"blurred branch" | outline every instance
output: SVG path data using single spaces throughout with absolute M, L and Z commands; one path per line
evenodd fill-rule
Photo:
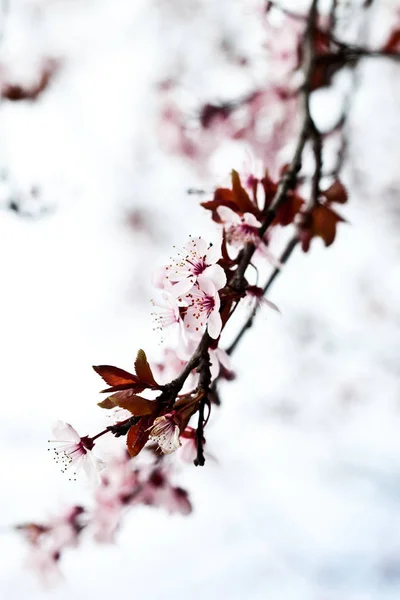
M 311 6 L 303 39 L 302 47 L 303 51 L 303 69 L 305 80 L 301 90 L 303 110 L 303 121 L 293 159 L 282 178 L 276 194 L 263 225 L 260 230 L 260 235 L 264 234 L 267 228 L 272 222 L 276 215 L 277 208 L 285 201 L 288 191 L 294 188 L 302 165 L 302 155 L 307 142 L 311 140 L 315 165 L 311 188 L 311 198 L 307 212 L 311 211 L 316 206 L 320 190 L 320 181 L 322 174 L 322 137 L 313 120 L 310 108 L 310 98 L 312 91 L 312 81 L 315 65 L 315 55 L 314 36 L 317 29 L 317 8 L 318 0 L 314 0 Z M 233 353 L 246 332 L 252 325 L 260 304 L 259 302 L 248 318 L 227 351 L 229 355 Z M 299 240 L 297 235 L 290 240 L 279 260 L 284 265 L 290 257 Z M 263 295 L 265 295 L 282 269 L 275 268 L 263 289 Z M 255 246 L 251 246 L 246 252 L 253 254 Z
M 233 341 L 227 349 L 226 351 L 228 355 L 232 355 L 238 345 L 246 332 L 246 331 L 252 327 L 256 315 L 262 304 L 262 300 L 255 305 L 253 310 L 243 325 Z M 279 258 L 280 263 L 283 265 L 288 261 L 299 240 L 296 234 L 288 243 L 283 253 Z M 263 288 L 263 297 L 267 293 L 278 275 L 281 271 L 281 267 L 276 267 L 273 271 Z

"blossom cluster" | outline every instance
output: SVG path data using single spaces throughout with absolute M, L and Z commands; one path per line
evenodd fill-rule
M 70 424 L 58 422 L 53 433 L 52 449 L 57 464 L 74 479 L 82 468 L 96 486 L 93 507 L 89 510 L 76 506 L 43 524 L 31 523 L 18 526 L 29 542 L 32 552 L 29 562 L 47 578 L 55 574 L 62 553 L 79 542 L 82 532 L 90 533 L 99 542 L 112 541 L 127 510 L 136 505 L 163 506 L 167 511 L 187 514 L 192 510 L 187 492 L 171 483 L 173 454 L 197 465 L 205 463 L 205 430 L 214 406 L 219 403 L 217 384 L 221 378 L 232 379 L 235 375 L 231 365 L 230 354 L 262 303 L 277 309 L 264 295 L 295 247 L 308 251 L 313 240 L 319 236 L 327 247 L 334 242 L 338 224 L 345 220 L 334 208 L 347 202 L 347 191 L 335 173 L 322 182 L 322 146 L 324 139 L 312 121 L 309 102 L 312 91 L 329 84 L 333 71 L 320 71 L 316 58 L 328 55 L 332 45 L 315 16 L 311 27 L 286 15 L 284 21 L 292 24 L 281 41 L 284 47 L 290 37 L 291 53 L 271 40 L 279 67 L 273 87 L 251 95 L 242 103 L 250 110 L 249 124 L 239 133 L 229 126 L 232 109 L 215 110 L 209 105 L 202 115 L 202 128 L 211 129 L 215 121 L 226 125 L 233 138 L 251 138 L 267 99 L 278 98 L 283 112 L 282 122 L 274 127 L 267 144 L 262 142 L 270 171 L 264 167 L 257 173 L 232 171 L 230 187 L 217 187 L 212 197 L 201 203 L 216 225 L 215 238 L 212 242 L 201 237 L 193 237 L 154 273 L 153 319 L 155 328 L 165 342 L 163 358 L 159 363 L 150 363 L 143 349 L 139 349 L 131 371 L 107 364 L 92 367 L 108 386 L 101 392 L 107 395 L 98 405 L 112 416 L 112 424 L 93 436 L 81 436 Z M 247 297 L 253 305 L 246 321 L 229 348 L 224 347 L 224 329 L 239 304 Z M 292 162 L 275 169 L 280 149 L 298 125 L 298 108 L 306 105 L 300 139 Z M 97 455 L 97 440 L 104 435 L 126 438 L 126 449 L 106 465 Z M 315 173 L 308 188 L 301 179 L 302 154 L 307 142 L 314 151 Z M 270 249 L 275 232 L 286 227 L 291 231 L 288 246 L 278 259 Z M 264 286 L 250 281 L 249 266 L 258 273 L 257 260 L 273 270 Z M 310 68 L 306 68 L 307 85 L 296 84 L 296 74 L 310 55 L 313 59 Z M 290 81 L 284 90 L 281 82 L 290 75 Z M 140 454 L 148 459 L 143 464 L 136 457 Z
M 131 507 L 141 504 L 148 506 L 161 507 L 170 512 L 185 515 L 189 514 L 192 508 L 186 491 L 170 482 L 171 469 L 158 463 L 135 465 L 128 452 L 124 453 L 110 461 L 99 478 L 94 497 L 94 506 L 90 509 L 86 509 L 81 506 L 73 506 L 41 523 L 32 522 L 18 525 L 17 529 L 23 534 L 29 546 L 27 565 L 39 574 L 44 584 L 50 586 L 61 577 L 60 560 L 67 550 L 78 546 L 84 536 L 91 537 L 98 542 L 112 542 L 125 514 Z M 79 434 L 69 425 L 69 433 L 75 437 Z M 88 465 L 90 452 L 85 455 Z M 71 452 L 73 451 L 71 440 Z

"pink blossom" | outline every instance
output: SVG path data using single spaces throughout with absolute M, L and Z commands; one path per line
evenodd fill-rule
M 181 458 L 181 460 L 187 463 L 193 463 L 197 457 L 197 431 L 193 427 L 187 426 L 184 430 L 181 435 L 182 446 L 177 455 Z M 215 457 L 206 450 L 204 453 L 207 461 L 212 461 L 216 462 Z M 206 446 L 206 441 L 203 436 L 203 450 Z
M 93 514 L 92 521 L 95 539 L 100 542 L 109 542 L 113 541 L 115 533 L 120 523 L 122 514 L 139 484 L 137 473 L 132 470 L 132 461 L 126 452 L 124 455 L 111 461 L 102 475 L 100 485 L 96 492 L 96 505 Z
M 173 284 L 171 291 L 176 297 L 181 296 L 189 291 L 196 282 L 202 289 L 204 283 L 211 281 L 218 289 L 222 288 L 226 283 L 226 276 L 221 266 L 216 264 L 221 257 L 221 248 L 208 243 L 200 237 L 189 240 L 183 250 L 178 251 L 178 256 L 166 268 L 166 279 Z
M 160 290 L 152 301 L 155 310 L 152 314 L 156 325 L 155 329 L 161 332 L 168 328 L 178 336 L 179 343 L 183 343 L 183 323 L 180 314 L 180 305 L 183 305 L 182 301 L 178 305 L 178 300 L 173 294 L 166 290 Z
M 81 437 L 77 432 L 70 424 L 58 421 L 53 429 L 54 440 L 49 440 L 50 443 L 62 444 L 52 448 L 55 462 L 61 464 L 61 470 L 64 474 L 69 468 L 74 467 L 73 475 L 70 479 L 75 479 L 77 474 L 81 467 L 91 481 L 99 482 L 99 470 L 103 469 L 104 463 L 92 455 L 92 451 L 94 444 L 93 440 L 87 436 Z
M 156 418 L 150 430 L 149 439 L 155 441 L 164 454 L 169 454 L 174 452 L 180 447 L 181 443 L 179 438 L 180 434 L 180 423 L 175 411 Z
M 52 548 L 31 547 L 26 562 L 26 566 L 34 571 L 40 578 L 45 587 L 51 587 L 58 583 L 61 578 L 61 574 L 59 566 L 60 553 L 56 550 Z
M 194 334 L 202 333 L 207 326 L 208 333 L 213 339 L 217 339 L 220 334 L 222 327 L 222 323 L 221 316 L 219 311 L 220 307 L 220 298 L 218 292 L 218 288 L 209 280 L 204 280 L 201 288 L 197 283 L 185 297 L 189 303 L 184 320 L 185 327 L 187 332 Z
M 187 426 L 183 432 L 181 436 L 182 442 L 182 447 L 179 453 L 180 458 L 185 462 L 189 463 L 193 463 L 197 456 L 197 448 L 196 431 L 193 427 Z
M 78 506 L 72 506 L 60 515 L 51 519 L 44 525 L 32 524 L 23 525 L 17 528 L 24 532 L 30 544 L 31 548 L 28 557 L 27 566 L 35 570 L 41 578 L 44 584 L 48 585 L 56 582 L 60 575 L 58 563 L 62 553 L 65 548 L 77 545 L 80 531 L 84 526 L 81 521 L 81 516 L 84 511 L 82 507 Z
M 220 369 L 221 364 L 227 371 L 231 371 L 232 367 L 230 359 L 227 353 L 223 349 L 219 348 L 209 349 L 210 369 L 212 379 L 214 379 L 219 375 Z
M 250 242 L 257 246 L 260 242 L 259 230 L 261 224 L 252 213 L 245 213 L 241 216 L 226 206 L 219 206 L 217 212 L 223 223 L 226 234 L 226 238 L 228 243 L 234 246 L 242 246 L 246 243 Z
M 264 241 L 260 238 L 259 231 L 261 224 L 252 213 L 246 213 L 240 215 L 229 208 L 225 206 L 219 206 L 217 209 L 218 214 L 222 221 L 226 235 L 227 242 L 234 247 L 241 247 L 248 242 L 254 244 L 257 248 L 269 261 L 274 267 L 281 268 L 282 264 L 269 250 Z
M 116 457 L 107 465 L 107 469 L 102 473 L 100 485 L 96 491 L 96 498 L 101 501 L 108 501 L 116 498 L 121 502 L 125 502 L 132 492 L 138 483 L 137 475 L 132 468 L 132 460 L 126 451 L 120 457 Z
M 170 513 L 178 513 L 186 515 L 190 513 L 192 508 L 186 491 L 179 487 L 172 486 L 169 482 L 166 473 L 156 468 L 151 474 L 148 480 L 143 483 L 143 488 L 132 503 L 141 503 L 152 506 L 163 507 Z
M 240 171 L 240 179 L 247 191 L 252 192 L 254 184 L 261 180 L 265 173 L 265 169 L 263 163 L 261 159 L 255 156 L 251 150 L 247 149 L 246 152 L 246 157 L 243 163 L 243 167 Z
M 97 504 L 93 516 L 92 524 L 93 526 L 93 536 L 96 541 L 100 543 L 110 543 L 114 541 L 116 533 L 120 525 L 124 506 L 118 502 L 112 502 L 108 503 L 102 502 Z
M 79 506 L 72 506 L 59 515 L 50 519 L 48 525 L 49 534 L 53 547 L 60 549 L 69 546 L 76 546 L 78 541 L 78 537 L 81 525 L 80 520 L 84 509 Z
M 157 381 L 167 384 L 178 376 L 186 365 L 188 360 L 193 353 L 199 342 L 188 338 L 187 343 L 184 348 L 180 347 L 177 349 L 165 348 L 163 355 L 162 362 L 155 365 L 156 371 L 152 370 L 156 375 Z M 193 389 L 195 386 L 195 380 L 196 376 L 194 372 L 192 372 L 184 386 L 187 384 L 188 389 Z

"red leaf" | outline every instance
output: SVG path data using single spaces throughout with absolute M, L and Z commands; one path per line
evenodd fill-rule
M 276 193 L 278 186 L 269 176 L 267 172 L 264 177 L 261 179 L 261 183 L 264 188 L 265 200 L 264 210 L 269 207 Z
M 238 208 L 240 212 L 244 213 L 249 212 L 254 214 L 256 209 L 255 205 L 254 205 L 246 191 L 242 186 L 238 172 L 233 169 L 231 174 L 232 180 L 232 185 L 233 199 Z
M 307 252 L 310 246 L 311 239 L 314 237 L 321 237 L 327 247 L 331 245 L 335 239 L 337 223 L 346 221 L 329 207 L 325 205 L 319 204 L 313 209 L 311 215 L 306 215 L 304 221 L 300 228 L 300 237 L 303 251 Z
M 114 402 L 112 402 L 111 397 L 107 397 L 102 401 L 98 403 L 98 406 L 105 409 L 112 409 L 116 406 Z
M 392 53 L 396 52 L 400 50 L 400 29 L 395 29 L 392 33 L 387 42 L 383 48 L 383 51 L 388 53 Z
M 139 422 L 131 427 L 128 432 L 126 441 L 128 450 L 132 457 L 137 456 L 143 448 L 148 440 L 150 432 L 149 430 L 154 420 L 154 416 L 143 416 L 139 421 Z
M 247 192 L 242 186 L 239 175 L 236 170 L 232 170 L 231 176 L 232 182 L 232 190 L 225 188 L 219 188 L 215 191 L 213 200 L 201 203 L 201 206 L 212 211 L 212 219 L 220 224 L 221 220 L 217 212 L 218 206 L 225 206 L 237 213 L 242 214 L 248 212 L 254 214 L 257 218 L 261 218 L 261 212 L 256 203 L 251 200 Z
M 278 208 L 275 219 L 275 222 L 283 226 L 286 226 L 293 223 L 295 217 L 300 210 L 304 202 L 301 197 L 296 194 L 289 192 L 286 199 L 280 207 Z
M 140 380 L 146 383 L 151 387 L 158 388 L 159 386 L 155 380 L 153 375 L 144 350 L 139 349 L 135 362 L 135 369 L 136 373 Z
M 329 188 L 322 193 L 329 202 L 334 202 L 342 204 L 346 203 L 348 199 L 347 191 L 344 185 L 339 180 L 335 180 Z
M 319 29 L 314 30 L 314 36 L 313 40 L 314 44 L 314 50 L 317 55 L 323 55 L 329 52 L 330 48 L 331 36 L 329 32 Z
M 237 212 L 237 208 L 233 199 L 233 192 L 229 189 L 223 188 L 219 188 L 215 191 L 213 200 L 201 203 L 201 206 L 208 210 L 212 210 L 212 217 L 215 222 L 220 223 L 221 221 L 216 209 L 220 206 L 226 206 L 236 212 Z
M 127 410 L 135 416 L 151 415 L 158 410 L 159 406 L 158 402 L 154 400 L 149 400 L 137 395 L 131 390 L 124 390 L 116 393 L 106 399 L 116 406 Z
M 143 382 L 139 382 L 135 384 L 123 384 L 110 387 L 100 391 L 100 393 L 116 392 L 129 390 L 138 393 L 142 392 L 143 390 L 148 388 L 148 385 Z
M 140 383 L 137 376 L 117 367 L 108 365 L 101 365 L 99 366 L 93 366 L 93 368 L 102 378 L 108 385 L 113 386 L 128 385 Z

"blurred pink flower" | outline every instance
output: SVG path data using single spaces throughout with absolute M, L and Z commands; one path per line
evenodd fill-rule
M 214 379 L 219 375 L 221 364 L 227 371 L 232 372 L 232 367 L 230 359 L 228 355 L 224 350 L 220 348 L 210 349 L 209 350 L 210 367 L 211 375 L 212 379 Z
M 226 235 L 227 242 L 234 246 L 241 246 L 246 243 L 250 242 L 257 246 L 260 242 L 259 230 L 261 224 L 252 213 L 238 214 L 231 209 L 225 206 L 219 206 L 217 209 L 218 214 L 222 221 Z
M 127 452 L 121 456 L 114 459 L 108 464 L 107 469 L 102 475 L 100 485 L 96 492 L 96 505 L 92 517 L 92 526 L 94 530 L 94 538 L 100 542 L 109 542 L 113 541 L 116 532 L 120 523 L 122 514 L 125 508 L 138 488 L 139 484 L 137 473 L 132 470 L 132 461 Z
M 134 503 L 141 503 L 152 506 L 160 507 L 164 507 L 170 514 L 175 513 L 179 513 L 185 515 L 190 514 L 192 508 L 186 491 L 179 487 L 172 486 L 168 480 L 167 474 L 159 469 L 155 469 L 151 474 L 149 478 L 143 485 L 142 489 L 134 500 Z

